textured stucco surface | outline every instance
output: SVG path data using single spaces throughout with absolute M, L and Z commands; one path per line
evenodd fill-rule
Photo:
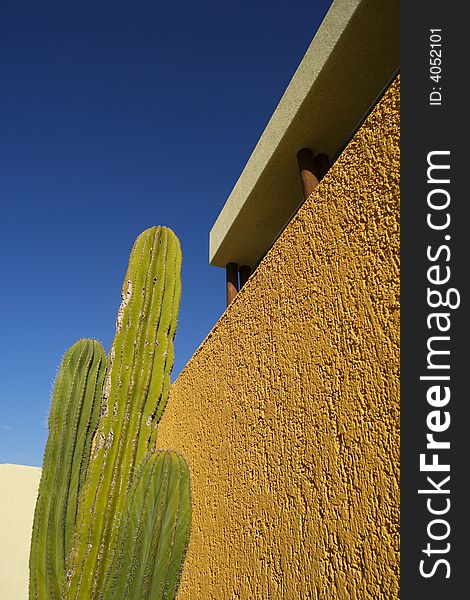
M 186 600 L 272 599 L 373 600 L 398 598 L 399 504 L 399 88 L 396 80 L 315 192 L 309 198 L 172 386 L 170 398 L 159 429 L 158 447 L 178 449 L 188 460 L 193 481 L 193 524 L 192 537 L 178 598 Z
M 0 600 L 27 600 L 28 596 L 29 574 L 28 565 L 34 510 L 37 497 L 41 473 L 41 468 L 20 465 L 0 464 Z

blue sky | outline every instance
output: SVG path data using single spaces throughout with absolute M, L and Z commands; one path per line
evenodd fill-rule
M 47 433 L 46 424 L 53 381 L 63 352 L 80 337 L 97 337 L 109 351 L 129 252 L 136 236 L 147 227 L 159 224 L 170 226 L 179 236 L 183 252 L 183 293 L 175 350 L 174 380 L 225 309 L 225 271 L 208 266 L 208 233 L 330 5 L 330 1 L 277 3 L 269 1 L 211 2 L 100 2 L 28 1 L 14 0 L 0 3 L 0 177 L 2 281 L 0 304 L 2 319 L 0 374 L 0 461 L 41 466 Z

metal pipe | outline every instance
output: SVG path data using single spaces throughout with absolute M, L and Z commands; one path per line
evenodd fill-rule
M 231 262 L 226 265 L 226 300 L 227 306 L 230 304 L 237 294 L 239 289 L 238 284 L 238 264 Z
M 312 150 L 308 148 L 303 148 L 297 152 L 297 159 L 300 172 L 300 176 L 303 190 L 304 199 L 307 199 L 320 182 L 316 172 L 317 168 L 315 162 Z

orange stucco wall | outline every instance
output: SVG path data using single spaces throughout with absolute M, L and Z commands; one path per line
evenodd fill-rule
M 159 430 L 158 447 L 178 449 L 187 459 L 192 473 L 193 501 L 192 537 L 178 598 L 186 600 L 398 599 L 399 418 L 399 82 L 395 81 L 315 192 L 311 195 L 175 382 Z

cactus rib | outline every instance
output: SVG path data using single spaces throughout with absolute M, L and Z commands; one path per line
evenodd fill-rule
M 78 496 L 83 485 L 91 439 L 98 420 L 99 402 L 106 360 L 103 348 L 97 341 L 82 339 L 67 351 L 61 363 L 52 398 L 49 420 L 49 434 L 44 457 L 44 463 L 35 511 L 30 556 L 30 599 L 59 598 L 63 588 L 66 556 L 70 550 L 73 529 L 75 524 Z
M 134 478 L 132 492 L 126 502 L 118 536 L 117 553 L 110 570 L 110 576 L 103 600 L 130 600 L 137 598 L 144 600 L 170 600 L 174 597 L 179 583 L 180 569 L 187 547 L 191 517 L 189 472 L 184 459 L 174 452 L 161 451 L 145 459 L 140 473 Z
M 81 499 L 83 506 L 80 510 L 74 548 L 69 560 L 68 598 L 75 600 L 84 597 L 92 599 L 99 598 L 105 582 L 108 565 L 104 559 L 104 551 L 112 556 L 115 551 L 117 531 L 125 500 L 132 484 L 135 468 L 155 443 L 155 429 L 167 400 L 170 372 L 173 365 L 173 342 L 181 289 L 180 276 L 181 254 L 177 237 L 168 228 L 154 227 L 142 233 L 135 241 L 123 287 L 122 300 L 116 326 L 116 334 L 110 353 L 103 395 L 103 409 L 96 435 L 95 448 L 90 460 L 89 480 Z M 89 514 L 100 515 L 90 521 Z

